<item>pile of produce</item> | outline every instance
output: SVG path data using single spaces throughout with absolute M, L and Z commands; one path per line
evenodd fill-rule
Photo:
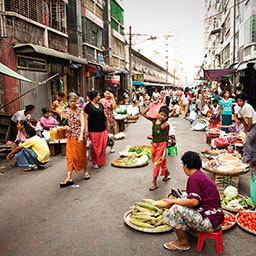
M 239 224 L 244 227 L 252 231 L 256 232 L 256 212 L 239 212 L 237 219 L 238 224 Z
M 233 172 L 245 170 L 245 169 L 247 166 L 247 165 L 242 163 L 242 161 L 238 158 L 241 156 L 237 155 L 227 154 L 223 154 L 216 157 L 216 158 L 207 162 L 207 167 L 213 169 L 215 169 L 220 172 Z
M 128 150 L 128 152 L 136 152 L 139 157 L 145 155 L 147 155 L 150 160 L 152 157 L 151 147 L 150 146 L 142 145 L 143 146 L 138 146 L 130 147 Z
M 255 205 L 253 201 L 250 197 L 246 196 L 242 197 L 243 198 L 238 198 L 238 193 L 237 189 L 233 186 L 229 186 L 225 188 L 224 193 L 224 197 L 221 201 L 222 208 L 223 207 L 227 207 L 236 211 L 247 209 L 254 209 L 255 207 Z
M 148 159 L 147 155 L 144 155 L 140 157 L 126 157 L 117 159 L 113 161 L 112 160 L 112 165 L 116 166 L 117 167 L 133 167 L 140 166 L 148 164 Z
M 166 213 L 165 210 L 157 206 L 164 204 L 164 201 L 155 201 L 151 199 L 144 199 L 145 202 L 136 203 L 132 208 L 132 210 L 128 220 L 130 223 L 136 226 L 141 228 L 154 229 L 159 229 L 170 228 L 170 226 L 166 225 L 163 221 L 164 217 Z
M 226 216 L 225 214 L 224 218 L 224 222 L 222 223 L 222 227 L 227 227 L 234 224 L 235 222 L 235 217 L 233 216 Z

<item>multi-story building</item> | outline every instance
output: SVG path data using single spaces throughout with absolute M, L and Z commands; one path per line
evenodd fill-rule
M 242 84 L 244 91 L 248 94 L 249 98 L 256 96 L 256 90 L 254 89 L 255 79 L 256 47 L 256 0 L 246 0 L 242 1 L 236 0 L 205 0 L 205 11 L 204 42 L 205 40 L 204 50 L 205 54 L 204 59 L 204 68 L 207 69 L 230 68 L 236 68 L 237 71 L 232 80 L 233 84 L 240 82 Z
M 42 107 L 49 107 L 52 101 L 55 98 L 58 91 L 63 90 L 66 94 L 70 91 L 80 91 L 81 85 L 81 67 L 87 63 L 86 59 L 82 58 L 80 52 L 69 47 L 68 15 L 67 10 L 69 0 L 0 0 L 0 8 L 1 36 L 0 40 L 1 54 L 1 62 L 13 70 L 35 82 L 41 82 L 53 74 L 59 73 L 59 77 L 40 87 L 6 107 L 5 111 L 12 114 L 26 105 L 33 103 L 36 108 L 34 117 L 38 118 L 42 115 L 41 110 Z M 31 88 L 31 84 L 6 76 L 2 76 L 1 84 L 4 96 L 4 103 L 8 103 L 19 95 Z

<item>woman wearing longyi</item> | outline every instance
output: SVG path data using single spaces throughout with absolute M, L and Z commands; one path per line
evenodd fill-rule
M 89 92 L 88 95 L 90 102 L 86 105 L 84 109 L 85 121 L 85 132 L 89 137 L 91 141 L 91 157 L 94 168 L 97 169 L 101 166 L 105 164 L 106 160 L 106 149 L 108 136 L 107 133 L 107 129 L 110 130 L 110 125 L 109 127 L 108 119 L 106 118 L 104 109 L 103 105 L 99 102 L 100 98 L 99 92 L 94 90 Z
M 64 187 L 69 186 L 73 184 L 72 175 L 72 171 L 75 170 L 77 174 L 84 169 L 84 179 L 90 179 L 87 169 L 87 157 L 86 140 L 84 137 L 84 115 L 81 109 L 77 107 L 77 95 L 74 93 L 69 93 L 67 99 L 68 103 L 68 107 L 65 113 L 67 118 L 68 126 L 65 126 L 67 133 L 66 155 L 67 159 L 67 177 L 64 181 L 60 183 L 60 187 Z
M 200 157 L 197 152 L 187 151 L 182 157 L 183 167 L 184 171 L 188 177 L 186 192 L 187 194 L 187 198 L 179 200 L 163 199 L 166 203 L 160 207 L 169 208 L 167 215 L 165 217 L 164 222 L 174 228 L 178 239 L 174 241 L 166 243 L 163 245 L 166 250 L 180 250 L 182 251 L 190 249 L 186 235 L 186 231 L 192 235 L 198 236 L 198 232 L 213 232 L 219 230 L 224 220 L 224 215 L 221 206 L 220 197 L 215 183 L 206 175 L 200 171 L 202 164 Z

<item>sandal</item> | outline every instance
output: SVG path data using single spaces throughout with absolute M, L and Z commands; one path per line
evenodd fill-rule
M 159 187 L 157 186 L 152 186 L 152 184 L 149 188 L 150 191 L 153 191 L 157 189 Z
M 168 250 L 173 251 L 185 251 L 190 250 L 190 249 L 189 245 L 188 247 L 186 247 L 182 248 L 184 247 L 179 247 L 173 244 L 173 242 L 170 242 L 163 244 L 163 247 Z M 167 247 L 168 244 L 172 246 L 173 248 L 174 249 Z
M 169 177 L 170 173 L 171 172 L 167 171 L 167 176 L 166 176 L 161 180 L 165 182 L 171 179 L 170 175 Z
M 89 180 L 90 179 L 90 175 L 88 174 L 86 175 L 84 175 L 83 178 L 85 180 Z
M 62 188 L 73 185 L 74 184 L 73 181 L 65 181 L 60 183 L 60 187 Z
M 29 172 L 34 170 L 38 170 L 38 166 L 34 165 L 30 165 L 24 169 L 24 172 Z

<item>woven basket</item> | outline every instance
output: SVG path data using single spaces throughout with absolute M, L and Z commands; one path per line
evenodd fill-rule
M 233 212 L 237 212 L 247 210 L 253 210 L 251 209 L 236 209 L 232 207 L 223 206 L 222 208 L 225 210 Z M 220 196 L 221 201 L 224 197 L 224 193 L 223 192 L 219 192 Z M 238 199 L 238 200 L 244 197 L 243 195 L 239 194 L 238 195 L 236 199 Z
M 231 213 L 228 212 L 224 210 L 225 211 L 223 211 L 225 216 L 231 217 L 235 217 L 235 222 L 234 223 L 229 225 L 230 226 L 222 226 L 222 231 L 224 231 L 228 230 L 232 228 L 236 225 L 236 216 Z
M 127 116 L 127 120 L 137 120 L 139 117 L 139 115 L 135 115 L 137 116 Z
M 138 121 L 136 120 L 129 120 L 128 118 L 127 122 L 130 123 L 136 123 Z
M 112 164 L 111 162 L 112 166 L 120 168 L 134 168 L 143 167 L 149 164 L 147 163 L 149 162 L 141 164 L 140 165 L 126 166 L 120 166 L 112 162 Z M 119 160 L 122 158 L 119 158 L 115 160 Z
M 245 227 L 241 224 L 238 222 L 238 218 L 239 214 L 237 214 L 236 217 L 236 222 L 239 227 L 245 231 L 254 235 L 256 235 L 256 232 Z
M 208 172 L 219 175 L 228 176 L 237 176 L 248 173 L 250 169 L 248 168 L 246 168 L 242 170 L 234 171 L 226 172 L 222 172 L 218 171 L 215 169 L 204 167 L 202 169 Z
M 139 231 L 147 233 L 160 233 L 167 232 L 171 230 L 172 230 L 172 227 L 171 226 L 167 228 L 160 229 L 156 229 L 155 227 L 155 229 L 145 228 L 139 227 L 129 222 L 130 216 L 132 212 L 131 210 L 127 212 L 126 212 L 123 219 L 126 224 L 127 225 L 132 228 Z

